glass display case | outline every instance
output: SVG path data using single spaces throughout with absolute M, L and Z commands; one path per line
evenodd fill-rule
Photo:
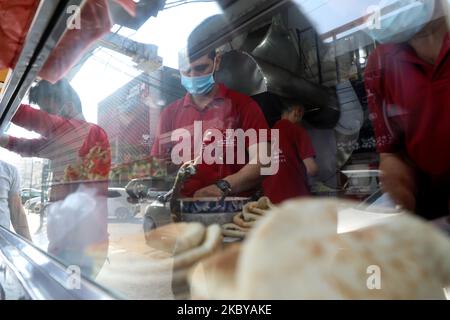
M 450 155 L 445 145 L 449 131 L 441 124 L 450 118 L 442 107 L 423 112 L 419 104 L 444 106 L 448 101 L 448 24 L 444 13 L 449 1 L 435 0 L 432 8 L 419 1 L 325 1 L 281 0 L 187 1 L 164 0 L 31 0 L 13 4 L 0 1 L 2 52 L 0 56 L 0 166 L 0 177 L 11 182 L 0 187 L 0 299 L 215 299 L 241 297 L 246 299 L 309 298 L 414 298 L 441 297 L 434 289 L 449 286 L 436 275 L 449 275 L 450 266 L 439 250 L 449 247 L 441 230 L 448 234 Z M 386 277 L 398 277 L 398 268 L 412 268 L 411 284 L 418 273 L 436 273 L 432 288 L 409 292 L 360 290 L 359 283 L 342 269 L 327 270 L 325 260 L 341 265 L 343 260 L 365 276 L 369 266 L 386 263 Z M 426 30 L 430 24 L 445 41 L 435 60 L 417 62 L 424 46 L 410 30 Z M 282 293 L 267 265 L 287 275 L 287 262 L 299 267 L 293 274 L 292 288 Z M 420 248 L 396 264 L 395 258 L 381 252 L 413 242 Z M 290 246 L 290 239 L 303 243 L 298 250 L 312 270 L 305 271 L 296 257 L 296 248 L 281 250 L 283 244 Z M 394 16 L 412 25 L 398 30 L 386 40 Z M 267 286 L 258 286 L 246 270 L 262 273 Z M 419 238 L 395 237 L 396 227 L 401 235 L 413 230 L 425 232 Z M 275 257 L 254 258 L 262 243 Z M 419 73 L 397 63 L 403 59 L 421 66 Z M 329 293 L 318 290 L 320 277 L 328 278 Z M 429 247 L 432 264 L 424 266 L 420 261 Z M 406 85 L 403 70 L 421 84 Z M 420 71 L 437 79 L 432 85 L 419 76 Z M 23 206 L 12 208 L 11 202 L 16 194 Z M 405 212 L 416 212 L 420 219 L 409 221 Z M 284 221 L 275 219 L 271 212 L 287 215 Z M 251 279 L 243 285 L 234 283 L 237 277 Z M 28 230 L 31 239 L 19 234 L 19 227 Z M 432 63 L 443 69 L 433 75 Z M 12 209 L 7 213 L 2 208 L 4 203 Z M 416 23 L 405 18 L 417 15 Z M 431 131 L 433 121 L 439 134 Z M 399 42 L 399 35 L 411 37 Z

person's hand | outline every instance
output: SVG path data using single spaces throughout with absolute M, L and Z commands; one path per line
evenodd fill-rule
M 381 154 L 380 165 L 381 175 L 380 177 L 381 187 L 384 192 L 389 194 L 395 202 L 403 208 L 409 211 L 414 212 L 416 208 L 416 199 L 417 187 L 415 170 L 399 155 L 393 154 Z
M 194 198 L 209 197 L 216 197 L 220 199 L 223 195 L 221 190 L 215 185 L 210 185 L 195 192 L 194 197 Z
M 5 134 L 1 134 L 0 137 L 0 147 L 6 148 L 5 147 L 8 145 L 9 141 L 9 136 Z

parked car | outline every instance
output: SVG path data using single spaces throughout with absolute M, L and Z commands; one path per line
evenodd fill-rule
M 108 188 L 108 193 L 107 197 L 108 205 L 108 218 L 116 218 L 122 220 L 129 219 L 133 217 L 138 213 L 140 208 L 139 204 L 131 204 L 127 201 L 128 195 L 124 188 Z
M 38 189 L 28 188 L 23 188 L 22 190 L 21 188 L 21 193 L 20 193 L 22 201 L 22 204 L 25 204 L 26 201 L 32 199 L 32 198 L 41 197 L 41 195 L 42 191 Z
M 34 210 L 35 205 L 41 202 L 41 197 L 39 196 L 40 197 L 36 197 L 26 200 L 24 204 L 24 209 L 32 211 Z
M 48 204 L 48 202 L 46 201 L 43 203 L 40 202 L 36 203 L 36 204 L 33 209 L 33 212 L 40 214 L 45 208 Z

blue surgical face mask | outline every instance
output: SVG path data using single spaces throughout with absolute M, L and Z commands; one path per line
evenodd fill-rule
M 381 43 L 400 43 L 408 41 L 414 37 L 427 23 L 431 21 L 434 13 L 435 1 L 433 0 L 399 0 L 398 2 L 402 9 L 411 6 L 411 7 L 404 11 L 394 14 L 393 14 L 386 18 L 382 18 L 378 26 L 376 25 L 370 27 L 368 33 L 373 39 Z
M 199 96 L 206 95 L 211 92 L 215 84 L 214 71 L 207 75 L 195 77 L 189 77 L 181 74 L 181 83 L 190 94 L 195 96 Z M 215 71 L 215 61 L 213 69 Z
M 188 77 L 181 74 L 181 80 L 182 84 L 188 92 L 192 95 L 197 96 L 206 95 L 211 92 L 214 86 L 215 82 L 214 78 L 213 73 L 204 76 L 192 77 Z

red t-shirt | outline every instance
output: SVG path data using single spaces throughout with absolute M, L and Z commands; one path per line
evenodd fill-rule
M 435 65 L 429 64 L 417 57 L 413 49 L 406 45 L 385 45 L 379 46 L 369 59 L 365 77 L 371 114 L 377 139 L 378 152 L 387 153 L 406 151 L 408 155 L 419 168 L 433 176 L 438 176 L 450 173 L 450 60 L 449 56 L 450 48 L 450 35 L 446 36 L 439 59 Z
M 404 44 L 381 45 L 372 54 L 369 59 L 365 74 L 365 79 L 371 118 L 373 123 L 376 136 L 377 148 L 380 153 L 391 153 L 404 152 L 421 173 L 427 176 L 427 180 L 441 191 L 447 189 L 447 198 L 450 184 L 450 38 L 448 33 L 444 40 L 439 58 L 434 65 L 428 63 L 419 58 L 411 46 Z
M 194 159 L 198 153 L 196 153 L 194 138 L 203 140 L 205 145 L 216 142 L 223 152 L 224 164 L 215 163 L 209 164 L 204 162 L 198 165 L 196 175 L 187 181 L 184 185 L 182 191 L 183 196 L 192 197 L 197 190 L 213 184 L 217 181 L 235 173 L 242 169 L 248 161 L 248 155 L 246 155 L 243 164 L 237 161 L 238 152 L 235 139 L 233 143 L 227 138 L 226 129 L 241 129 L 245 131 L 252 129 L 256 130 L 257 141 L 245 140 L 245 151 L 251 144 L 270 141 L 270 137 L 260 135 L 259 129 L 267 129 L 267 135 L 270 135 L 269 129 L 261 109 L 254 100 L 247 96 L 231 90 L 220 84 L 219 89 L 213 101 L 203 110 L 199 110 L 192 101 L 191 97 L 188 93 L 184 98 L 178 100 L 163 110 L 161 114 L 156 136 L 151 152 L 152 156 L 167 160 L 171 160 L 171 152 L 178 142 L 171 142 L 171 136 L 174 130 L 183 128 L 189 132 L 191 139 L 191 151 L 187 158 Z M 208 141 L 204 140 L 205 132 L 215 129 L 221 134 L 219 142 L 214 138 Z M 230 146 L 234 149 L 234 157 L 233 164 L 226 164 L 227 151 Z M 194 121 L 201 121 L 201 130 L 196 131 L 202 135 L 195 137 Z
M 304 159 L 315 157 L 315 151 L 310 138 L 306 130 L 302 127 L 293 123 L 286 119 L 282 119 L 277 122 L 273 128 L 279 130 L 279 147 L 280 151 L 278 156 L 273 159 L 279 163 L 279 170 L 275 175 L 269 176 L 264 180 L 263 184 L 264 194 L 271 199 L 272 203 L 278 203 L 291 198 L 310 195 L 307 177 L 306 168 L 303 162 Z

